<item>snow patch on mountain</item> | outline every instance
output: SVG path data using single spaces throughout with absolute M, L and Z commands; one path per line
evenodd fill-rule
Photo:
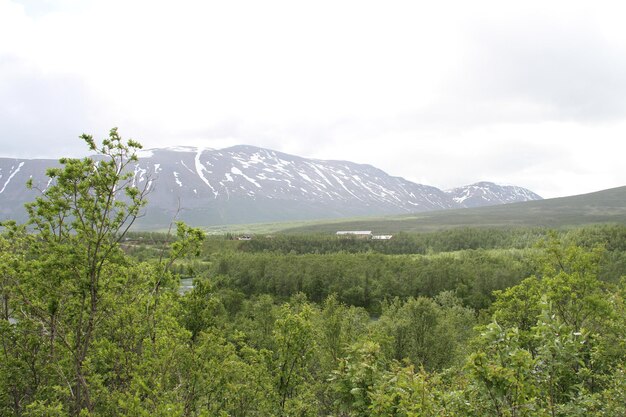
M 235 167 L 231 167 L 231 172 L 232 174 L 241 176 L 245 179 L 259 188 L 263 187 L 254 179 L 250 177 L 245 174 L 239 169 Z
M 11 172 L 9 175 L 9 176 L 4 184 L 4 185 L 0 191 L 0 194 L 4 192 L 7 186 L 15 175 L 19 172 L 22 167 L 24 166 L 25 162 L 20 162 L 18 165 L 17 170 L 16 168 L 13 172 L 14 166 L 11 167 Z
M 174 174 L 176 184 L 180 187 L 184 186 L 183 185 L 179 178 L 179 173 L 175 171 L 173 171 L 173 176 Z
M 144 181 L 147 170 L 138 165 L 135 165 L 133 178 L 132 185 L 134 187 L 138 186 L 138 184 Z
M 200 158 L 202 154 L 203 150 L 199 148 L 196 153 L 194 161 L 195 161 L 195 165 L 196 171 L 199 177 L 212 191 L 216 199 L 219 193 L 219 192 L 213 188 L 209 181 L 204 174 L 204 171 L 207 171 L 207 173 L 212 173 L 207 170 L 205 166 L 200 162 Z

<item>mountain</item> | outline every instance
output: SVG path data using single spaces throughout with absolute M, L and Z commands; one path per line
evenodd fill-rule
M 499 204 L 524 198 L 537 198 L 536 194 L 518 187 L 503 187 L 490 183 L 465 187 L 468 191 L 443 191 L 435 187 L 417 184 L 398 177 L 394 177 L 372 166 L 343 161 L 329 161 L 309 159 L 257 147 L 241 145 L 219 150 L 202 148 L 180 147 L 145 150 L 139 153 L 140 160 L 134 168 L 133 182 L 138 185 L 148 185 L 151 190 L 148 196 L 149 203 L 145 215 L 139 221 L 142 228 L 163 228 L 176 217 L 193 225 L 205 226 L 210 225 L 400 214 L 465 207 L 476 199 L 483 204 Z M 0 219 L 12 218 L 24 220 L 23 203 L 34 199 L 36 192 L 23 187 L 30 176 L 42 192 L 49 184 L 44 172 L 47 167 L 58 166 L 58 162 L 51 160 L 23 160 L 0 158 Z M 489 190 L 479 196 L 478 189 Z
M 423 232 L 460 227 L 514 227 L 518 226 L 531 227 L 562 228 L 596 224 L 626 224 L 626 186 L 581 195 L 493 206 L 446 210 L 385 217 L 374 217 L 353 221 L 317 222 L 313 225 L 290 229 L 288 232 L 301 233 L 314 231 L 318 233 L 333 233 L 337 230 L 371 230 L 375 233 L 384 234 L 401 232 Z
M 529 190 L 518 186 L 511 186 L 499 185 L 489 182 L 480 182 L 473 184 L 445 191 L 454 201 L 464 207 L 479 207 L 528 201 L 539 200 L 543 199 L 540 196 Z

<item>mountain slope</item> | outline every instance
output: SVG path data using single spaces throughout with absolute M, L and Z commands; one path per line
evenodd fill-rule
M 289 232 L 324 232 L 333 233 L 337 230 L 371 230 L 377 233 L 417 232 L 437 230 L 456 227 L 508 227 L 523 226 L 556 228 L 594 224 L 613 223 L 626 224 L 626 186 L 581 195 L 493 206 L 437 211 L 404 215 L 363 219 L 356 221 L 325 223 L 291 229 Z
M 343 161 L 328 161 L 308 159 L 258 147 L 242 145 L 219 150 L 187 147 L 141 150 L 139 163 L 134 167 L 134 184 L 141 186 L 148 185 L 151 190 L 148 196 L 149 203 L 145 215 L 139 221 L 141 226 L 148 228 L 163 228 L 176 217 L 191 224 L 200 226 L 226 224 L 398 214 L 457 208 L 465 206 L 455 200 L 456 195 L 433 187 L 414 183 L 399 177 L 393 177 L 372 166 Z M 25 189 L 24 184 L 29 177 L 43 191 L 48 185 L 44 168 L 58 165 L 57 161 L 0 159 L 0 200 L 2 207 L 0 218 L 24 219 L 23 203 L 34 198 L 36 193 Z M 481 197 L 483 202 L 495 204 L 513 200 L 523 195 L 506 195 L 511 191 L 489 183 L 488 187 L 492 192 Z

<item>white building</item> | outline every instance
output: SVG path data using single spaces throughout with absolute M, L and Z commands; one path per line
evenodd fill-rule
M 372 232 L 370 231 L 337 231 L 336 234 L 337 236 L 348 237 L 356 237 L 361 238 L 368 239 L 372 237 Z

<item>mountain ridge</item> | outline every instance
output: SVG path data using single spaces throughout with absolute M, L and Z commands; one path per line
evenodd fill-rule
M 369 164 L 359 164 L 348 161 L 311 159 L 250 145 L 238 145 L 221 149 L 181 146 L 147 149 L 138 151 L 139 162 L 133 166 L 133 185 L 149 186 L 148 207 L 139 222 L 144 227 L 163 227 L 176 217 L 196 226 L 348 217 L 359 216 L 400 214 L 502 203 L 541 198 L 529 190 L 513 186 L 500 186 L 493 183 L 484 182 L 446 191 L 427 185 L 414 183 L 402 177 L 392 176 Z M 23 186 L 29 177 L 43 191 L 49 184 L 45 174 L 45 168 L 59 165 L 58 161 L 46 159 L 28 159 L 0 158 L 0 215 L 0 219 L 13 218 L 20 220 L 24 217 L 16 207 L 34 198 L 35 194 Z

